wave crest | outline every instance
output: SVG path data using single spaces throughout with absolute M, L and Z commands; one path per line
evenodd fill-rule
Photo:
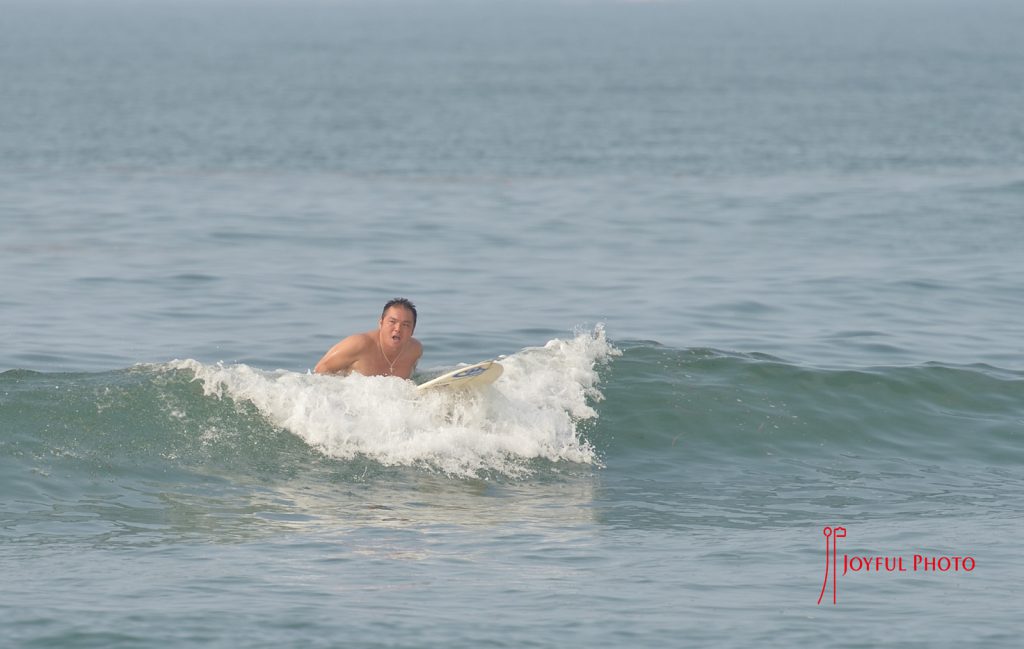
M 478 477 L 492 471 L 515 478 L 532 473 L 531 463 L 537 460 L 601 465 L 594 448 L 577 427 L 581 422 L 598 417 L 592 405 L 604 397 L 598 388 L 600 364 L 619 352 L 606 340 L 602 326 L 588 332 L 579 332 L 570 340 L 553 339 L 542 347 L 528 348 L 501 359 L 506 371 L 496 383 L 482 390 L 459 392 L 436 390 L 418 395 L 412 382 L 390 377 L 330 377 L 279 370 L 265 371 L 244 365 L 204 364 L 191 359 L 166 363 L 165 369 L 191 371 L 207 396 L 251 402 L 268 421 L 292 433 L 330 457 L 348 460 L 362 455 L 386 466 L 418 466 L 461 477 Z

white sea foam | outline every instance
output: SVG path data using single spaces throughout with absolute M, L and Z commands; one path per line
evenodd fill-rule
M 386 465 L 422 466 L 459 476 L 474 476 L 490 470 L 513 476 L 528 473 L 529 460 L 599 464 L 594 448 L 576 428 L 580 422 L 597 417 L 592 405 L 603 398 L 598 388 L 600 362 L 619 352 L 607 341 L 602 327 L 567 340 L 554 339 L 542 347 L 528 348 L 502 359 L 505 370 L 496 383 L 481 390 L 457 392 L 436 389 L 419 395 L 412 382 L 393 378 L 352 375 L 342 378 L 283 371 L 264 371 L 244 365 L 204 364 L 194 360 L 174 361 L 168 367 L 192 371 L 207 395 L 251 402 L 269 421 L 295 434 L 328 456 L 346 460 L 361 455 Z

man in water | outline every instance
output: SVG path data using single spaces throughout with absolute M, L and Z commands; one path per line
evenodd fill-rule
M 412 336 L 416 325 L 417 314 L 415 305 L 406 298 L 395 298 L 385 304 L 378 329 L 349 336 L 332 347 L 317 364 L 314 371 L 321 374 L 347 374 L 353 371 L 366 376 L 396 376 L 409 380 L 422 353 L 422 344 Z

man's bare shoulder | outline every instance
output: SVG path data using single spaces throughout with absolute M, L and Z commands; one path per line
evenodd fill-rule
M 344 339 L 338 344 L 344 344 L 348 347 L 354 350 L 362 351 L 372 347 L 376 346 L 376 331 L 370 331 L 351 335 Z
M 415 358 L 421 357 L 423 349 L 421 342 L 415 338 L 410 338 L 409 343 L 412 347 L 413 354 Z
M 329 353 L 336 353 L 340 352 L 348 354 L 358 354 L 370 348 L 374 343 L 373 337 L 366 333 L 359 333 L 350 335 L 335 344 L 331 349 Z
M 373 347 L 375 340 L 372 331 L 363 333 L 350 335 L 333 346 L 318 363 L 314 370 L 315 372 L 328 374 L 337 373 L 346 373 L 351 370 L 354 364 Z

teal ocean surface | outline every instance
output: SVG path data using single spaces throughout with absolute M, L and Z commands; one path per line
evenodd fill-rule
M 1024 132 L 1021 128 L 1024 4 L 999 0 L 721 1 L 193 0 L 0 0 L 0 645 L 15 647 L 1017 647 L 1024 519 L 1024 261 Z M 424 355 L 413 378 L 417 384 L 464 363 L 504 355 L 502 378 L 479 392 L 417 394 L 412 383 L 387 377 L 320 377 L 309 370 L 341 336 L 374 328 L 384 301 L 399 294 L 417 302 Z

